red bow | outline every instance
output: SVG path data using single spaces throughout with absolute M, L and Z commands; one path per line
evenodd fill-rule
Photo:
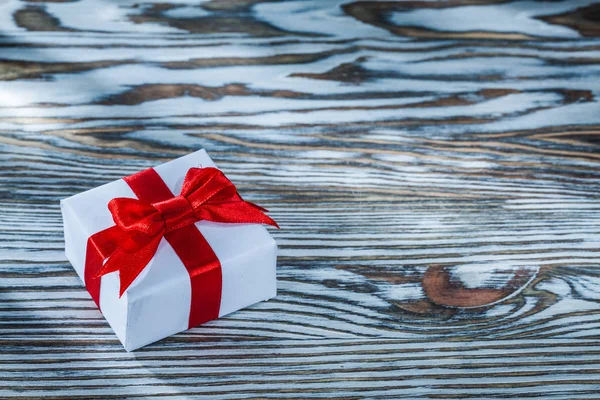
M 151 203 L 131 198 L 116 198 L 111 200 L 108 205 L 116 226 L 110 230 L 110 242 L 119 244 L 108 254 L 102 254 L 108 259 L 95 275 L 96 278 L 115 271 L 119 271 L 121 296 L 152 259 L 162 238 L 167 234 L 202 220 L 226 223 L 259 223 L 279 227 L 271 218 L 264 214 L 266 210 L 241 198 L 232 182 L 228 180 L 222 172 L 215 168 L 191 168 L 186 175 L 180 195 L 159 202 Z

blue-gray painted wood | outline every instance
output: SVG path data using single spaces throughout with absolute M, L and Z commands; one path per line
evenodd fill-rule
M 0 2 L 0 398 L 8 398 L 304 398 L 597 398 L 600 391 L 600 30 L 599 1 L 489 1 L 470 0 L 383 2 L 319 1 L 260 2 L 256 1 L 152 2 L 93 0 L 69 1 L 8 1 Z M 283 229 L 274 233 L 280 248 L 279 297 L 128 354 L 122 348 L 64 257 L 59 199 L 204 147 L 248 199 L 267 207 Z

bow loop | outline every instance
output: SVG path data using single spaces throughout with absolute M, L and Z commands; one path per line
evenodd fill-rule
M 279 227 L 271 218 L 264 214 L 266 210 L 242 199 L 233 183 L 219 170 L 215 168 L 191 168 L 188 172 L 181 192 L 189 201 L 198 219 L 214 222 L 233 223 L 259 223 Z
M 187 172 L 180 195 L 186 197 L 194 210 L 195 211 L 199 210 L 204 205 L 228 200 L 238 195 L 236 189 L 232 182 L 219 170 L 215 168 L 192 168 Z

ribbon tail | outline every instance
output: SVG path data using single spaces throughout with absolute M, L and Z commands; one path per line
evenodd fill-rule
M 84 280 L 86 288 L 99 308 L 100 308 L 100 280 L 97 275 L 99 270 L 102 268 L 104 260 L 117 250 L 124 237 L 124 233 L 118 226 L 112 226 L 89 237 L 86 247 L 86 255 L 84 273 Z
M 130 239 L 113 253 L 99 270 L 97 273 L 97 278 L 112 272 L 118 271 L 120 284 L 119 296 L 120 298 L 123 294 L 144 269 L 154 256 L 163 236 L 158 235 L 141 245 Z
M 244 200 L 245 202 L 245 203 L 249 204 L 249 205 L 254 207 L 260 211 L 265 212 L 269 212 L 269 210 L 256 204 L 255 203 Z
M 264 224 L 270 225 L 279 228 L 278 224 L 271 218 L 251 203 L 235 199 L 237 200 L 203 206 L 197 213 L 198 219 L 215 222 L 232 223 L 241 223 Z

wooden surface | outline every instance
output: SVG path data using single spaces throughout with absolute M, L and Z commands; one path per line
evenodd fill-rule
M 203 3 L 117 1 L 0 1 L 0 398 L 80 397 L 231 398 L 600 398 L 600 4 L 596 1 L 517 2 L 478 0 L 384 2 L 215 0 Z M 279 295 L 274 299 L 128 354 L 123 349 L 64 257 L 60 199 L 204 147 L 248 199 L 269 208 L 282 229 L 273 233 L 279 245 Z

